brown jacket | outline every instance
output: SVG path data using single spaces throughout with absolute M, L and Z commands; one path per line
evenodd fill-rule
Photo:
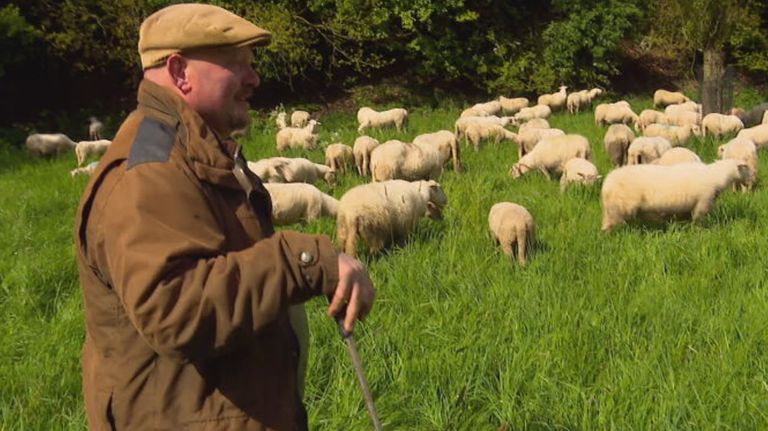
M 126 119 L 92 177 L 78 209 L 76 224 L 77 257 L 85 304 L 86 338 L 83 350 L 83 390 L 90 429 L 147 430 L 289 430 L 306 428 L 306 416 L 297 391 L 298 344 L 288 318 L 288 307 L 320 294 L 331 294 L 338 280 L 337 255 L 328 237 L 287 232 L 274 233 L 270 220 L 271 201 L 257 177 L 248 171 L 246 175 L 253 189 L 249 199 L 233 173 L 236 144 L 230 141 L 221 143 L 181 98 L 153 82 L 143 81 L 139 88 L 137 109 Z

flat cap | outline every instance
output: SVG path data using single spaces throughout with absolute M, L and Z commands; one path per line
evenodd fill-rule
M 270 32 L 227 10 L 217 6 L 204 4 L 176 4 L 164 8 L 154 13 L 145 19 L 140 27 L 138 47 L 142 68 L 146 69 L 160 65 L 172 54 L 198 48 L 221 47 L 266 46 L 272 41 Z

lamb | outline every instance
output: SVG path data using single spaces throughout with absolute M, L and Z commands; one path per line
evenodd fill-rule
M 416 145 L 426 144 L 434 147 L 439 150 L 444 160 L 452 160 L 453 164 L 453 168 L 455 172 L 461 172 L 463 169 L 461 164 L 460 149 L 458 139 L 454 133 L 448 130 L 441 130 L 436 132 L 419 135 L 414 138 L 413 143 Z
M 748 166 L 749 174 L 745 182 L 742 186 L 742 191 L 752 190 L 757 180 L 758 162 L 757 147 L 751 140 L 743 138 L 735 138 L 727 143 L 718 147 L 718 156 L 722 159 L 733 159 L 742 161 Z
M 518 133 L 516 140 L 518 147 L 518 159 L 522 158 L 524 155 L 530 153 L 535 148 L 536 144 L 543 139 L 559 136 L 564 136 L 565 132 L 561 129 L 547 128 L 549 129 L 531 128 L 527 128 Z
M 710 113 L 704 117 L 701 124 L 703 136 L 707 136 L 707 132 L 717 137 L 730 133 L 737 133 L 745 127 L 743 123 L 736 115 L 725 115 L 717 113 Z
M 95 141 L 81 141 L 76 144 L 75 151 L 78 166 L 82 166 L 87 157 L 93 155 L 99 156 L 104 154 L 110 146 L 111 142 L 110 140 L 97 140 Z
M 627 104 L 620 102 L 610 104 L 602 104 L 597 106 L 595 112 L 595 124 L 599 126 L 606 124 L 613 124 L 620 123 L 627 124 L 631 122 L 636 125 L 638 121 L 638 117 Z
M 513 247 L 517 245 L 517 259 L 520 265 L 527 265 L 527 250 L 531 243 L 535 242 L 535 225 L 533 217 L 527 209 L 520 205 L 510 202 L 500 202 L 493 205 L 490 210 L 488 218 L 489 227 L 493 241 L 497 246 L 501 245 L 503 253 L 511 258 L 514 258 L 514 251 Z
M 296 128 L 300 128 L 305 127 L 310 120 L 310 115 L 307 111 L 297 110 L 292 112 L 291 117 L 291 126 Z
M 455 123 L 454 128 L 454 132 L 457 138 L 460 139 L 465 136 L 465 131 L 468 126 L 475 123 L 480 124 L 497 124 L 503 126 L 508 125 L 512 119 L 512 117 L 484 116 L 471 116 L 467 117 L 460 117 Z
M 264 182 L 277 182 L 281 183 L 286 181 L 283 169 L 290 163 L 290 159 L 283 157 L 274 157 L 253 161 L 248 161 L 247 164 L 248 168 Z
M 685 103 L 690 101 L 690 99 L 680 92 L 673 92 L 661 89 L 654 91 L 654 107 L 661 106 L 665 106 L 675 104 Z
M 286 184 L 274 183 L 265 183 L 264 186 L 270 194 L 272 203 L 272 220 L 275 225 L 284 225 L 297 223 L 302 221 L 310 223 L 322 216 L 336 219 L 338 200 L 322 192 L 314 185 L 303 183 L 290 183 Z
M 43 156 L 57 155 L 66 151 L 72 150 L 77 144 L 64 134 L 58 133 L 60 134 L 32 134 L 27 137 L 25 144 L 30 155 Z
M 627 164 L 627 154 L 629 146 L 635 138 L 634 132 L 627 126 L 623 124 L 612 124 L 608 129 L 604 137 L 604 144 L 606 152 L 610 159 L 613 166 L 615 167 L 622 166 Z
M 680 112 L 692 112 L 696 113 L 701 114 L 702 109 L 702 105 L 692 101 L 682 103 L 669 105 L 665 107 L 665 114 Z
M 550 107 L 553 111 L 565 107 L 567 96 L 566 92 L 567 86 L 559 86 L 559 91 L 555 93 L 550 94 L 546 94 L 539 96 L 537 101 L 537 105 L 545 105 Z
M 599 175 L 599 174 L 596 166 L 590 161 L 580 157 L 570 159 L 566 162 L 563 168 L 563 173 L 560 180 L 560 190 L 563 191 L 570 185 L 574 183 L 578 183 L 587 186 L 592 185 L 603 177 Z
M 586 101 L 588 97 L 588 90 L 582 90 L 570 93 L 567 97 L 566 104 L 568 112 L 572 114 L 578 113 L 582 105 L 582 102 Z
M 521 133 L 530 128 L 535 128 L 546 129 L 550 128 L 550 124 L 546 119 L 540 118 L 535 118 L 520 125 L 518 129 L 518 133 Z
M 768 146 L 768 125 L 759 125 L 752 127 L 743 129 L 737 134 L 737 138 L 744 138 L 752 140 L 758 149 Z
M 335 143 L 327 146 L 325 152 L 325 165 L 329 167 L 332 170 L 343 173 L 346 173 L 348 167 L 354 164 L 354 155 L 352 147 L 339 143 Z
M 539 104 L 532 107 L 523 108 L 513 116 L 518 121 L 524 122 L 525 121 L 529 121 L 536 118 L 541 118 L 545 119 L 549 117 L 552 112 L 551 108 L 547 105 L 543 105 Z
M 661 157 L 664 153 L 672 148 L 672 144 L 666 138 L 660 137 L 638 137 L 632 141 L 627 150 L 627 165 L 644 164 L 648 164 Z
M 353 154 L 358 173 L 361 176 L 368 176 L 369 172 L 370 158 L 370 154 L 375 147 L 379 145 L 379 141 L 364 134 L 356 139 L 353 146 Z
M 381 128 L 387 126 L 394 126 L 398 132 L 403 131 L 407 124 L 408 113 L 407 110 L 400 108 L 391 109 L 383 112 L 378 112 L 368 107 L 361 107 L 357 113 L 357 118 L 359 123 L 358 132 L 362 133 L 369 128 Z
M 565 163 L 572 158 L 579 157 L 591 160 L 591 150 L 589 142 L 585 137 L 578 135 L 565 135 L 548 138 L 541 140 L 532 151 L 519 159 L 517 163 L 512 166 L 509 172 L 513 178 L 518 178 L 523 175 L 532 170 L 537 169 L 541 172 L 549 179 L 551 179 L 551 174 L 562 172 Z
M 500 114 L 502 110 L 501 103 L 496 100 L 483 103 L 478 103 L 469 108 L 464 110 L 461 114 L 460 117 L 473 116 L 484 116 L 495 115 Z
M 683 147 L 675 147 L 666 151 L 657 159 L 651 162 L 653 164 L 667 166 L 684 163 L 702 163 L 701 159 L 695 152 Z
M 669 140 L 674 146 L 685 146 L 690 138 L 693 136 L 698 136 L 701 134 L 699 125 L 675 126 L 656 124 L 651 124 L 644 129 L 643 134 L 644 136 L 653 137 L 663 137 Z
M 276 125 L 279 131 L 287 127 L 287 119 L 286 121 L 287 113 L 285 112 L 279 112 L 276 117 Z
M 392 180 L 383 182 L 363 184 L 352 188 L 343 195 L 339 202 L 337 214 L 337 238 L 345 253 L 356 257 L 358 237 L 362 237 L 372 255 L 392 243 L 401 243 L 413 229 L 421 217 L 427 216 L 433 219 L 441 219 L 443 209 L 447 202 L 447 198 L 440 185 L 433 180 L 408 182 L 401 180 Z
M 442 173 L 444 164 L 446 160 L 438 149 L 428 143 L 412 144 L 394 140 L 390 140 L 376 147 L 371 154 L 370 166 L 373 182 L 397 179 L 412 181 L 426 179 L 437 179 Z
M 636 130 L 642 132 L 648 125 L 656 123 L 662 124 L 666 121 L 665 114 L 662 112 L 650 109 L 644 109 L 640 114 L 637 121 L 636 126 Z
M 515 140 L 517 135 L 501 126 L 496 124 L 483 124 L 473 123 L 466 127 L 465 134 L 467 139 L 473 146 L 475 151 L 478 151 L 480 146 L 480 142 L 484 140 L 491 140 L 497 145 L 503 140 Z
M 529 101 L 526 97 L 511 98 L 507 98 L 503 96 L 499 96 L 499 102 L 503 112 L 507 114 L 515 114 L 521 110 L 521 109 L 529 106 Z
M 699 113 L 688 111 L 674 111 L 676 112 L 666 113 L 665 116 L 665 120 L 664 124 L 678 126 L 696 125 L 699 126 L 701 122 L 701 117 Z
M 694 221 L 699 220 L 710 211 L 717 196 L 730 185 L 744 183 L 749 173 L 745 163 L 735 160 L 721 160 L 711 164 L 689 163 L 670 166 L 645 165 L 627 166 L 615 170 L 609 173 L 602 186 L 601 197 L 603 210 L 602 231 L 608 233 L 618 225 L 636 217 L 652 219 L 666 218 L 689 214 Z
M 317 146 L 318 135 L 315 130 L 320 123 L 315 120 L 311 120 L 302 128 L 287 127 L 279 130 L 276 136 L 276 145 L 277 151 L 281 152 L 288 148 L 301 148 L 309 150 L 314 150 Z
M 491 115 L 490 113 L 474 104 L 473 106 L 465 109 L 460 113 L 460 118 L 467 117 L 482 117 Z
M 89 139 L 93 141 L 101 140 L 101 134 L 103 127 L 103 123 L 93 116 L 89 117 L 90 122 L 88 130 L 89 130 Z
M 299 182 L 314 184 L 319 178 L 323 178 L 330 187 L 335 187 L 336 183 L 336 172 L 328 167 L 322 164 L 315 163 L 305 158 L 289 158 L 275 157 L 267 160 L 271 160 L 276 169 L 277 175 L 272 182 L 286 182 L 290 183 Z M 254 164 L 249 163 L 249 168 Z M 253 172 L 259 175 L 258 171 Z
M 70 175 L 73 177 L 80 175 L 92 175 L 95 171 L 100 161 L 94 161 L 83 167 L 76 168 L 70 171 Z

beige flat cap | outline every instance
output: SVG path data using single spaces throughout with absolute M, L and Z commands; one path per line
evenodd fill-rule
M 218 6 L 202 4 L 176 4 L 164 8 L 154 13 L 145 19 L 140 26 L 138 48 L 143 70 L 163 64 L 166 58 L 171 54 L 198 48 L 213 47 L 223 47 L 264 46 L 270 44 L 272 34 L 243 18 Z

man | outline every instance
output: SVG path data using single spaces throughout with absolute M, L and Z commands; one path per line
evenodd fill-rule
M 351 331 L 356 320 L 365 317 L 373 304 L 374 288 L 359 261 L 335 251 L 327 237 L 286 231 L 275 234 L 270 221 L 272 201 L 257 177 L 247 169 L 238 145 L 227 137 L 248 124 L 248 101 L 260 80 L 252 68 L 253 48 L 270 43 L 270 33 L 221 8 L 209 5 L 182 4 L 166 7 L 147 18 L 140 27 L 139 52 L 145 77 L 138 89 L 138 106 L 122 125 L 86 189 L 76 217 L 77 258 L 84 295 L 87 332 L 83 352 L 83 390 L 90 429 L 145 430 L 212 429 L 243 430 L 289 430 L 306 428 L 306 415 L 300 397 L 300 340 L 291 324 L 305 319 L 300 303 L 322 294 L 331 298 L 328 314 L 343 318 L 344 329 Z

